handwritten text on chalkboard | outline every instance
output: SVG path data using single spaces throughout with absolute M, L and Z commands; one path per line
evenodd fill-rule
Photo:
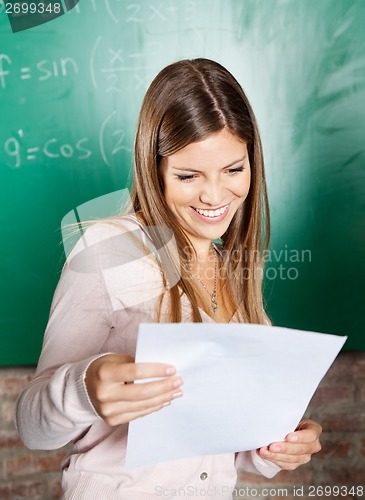
M 99 140 L 96 145 L 89 137 L 82 137 L 72 143 L 68 142 L 63 142 L 60 138 L 54 137 L 48 138 L 39 145 L 27 146 L 30 142 L 23 130 L 19 129 L 17 135 L 9 137 L 4 144 L 4 151 L 7 157 L 6 165 L 13 168 L 18 168 L 25 164 L 38 160 L 46 159 L 50 160 L 67 159 L 85 160 L 89 158 L 97 152 L 100 153 L 105 165 L 110 166 L 113 158 L 121 151 L 125 151 L 131 154 L 131 149 L 125 142 L 126 135 L 124 130 L 121 128 L 110 129 L 109 125 L 116 113 L 112 112 L 108 117 L 104 119 L 99 128 Z M 111 147 L 105 147 L 106 141 L 112 142 Z

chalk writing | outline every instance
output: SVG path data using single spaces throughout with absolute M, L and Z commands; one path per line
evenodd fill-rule
M 151 1 L 148 5 L 144 2 L 124 2 L 120 0 L 105 0 L 102 2 L 96 2 L 96 0 L 85 1 L 81 5 L 77 4 L 74 9 L 76 13 L 80 14 L 87 9 L 91 9 L 92 12 L 96 13 L 104 9 L 108 15 L 111 21 L 117 24 L 122 21 L 129 23 L 135 23 L 141 25 L 150 22 L 160 22 L 167 23 L 176 16 L 183 17 L 187 12 L 190 16 L 195 4 L 190 0 L 167 0 Z
M 149 68 L 148 64 L 144 63 L 144 54 L 137 52 L 129 52 L 123 47 L 118 46 L 110 47 L 109 42 L 105 41 L 102 36 L 98 36 L 92 46 L 89 61 L 89 70 L 92 83 L 95 90 L 102 88 L 107 92 L 115 92 L 122 93 L 125 89 L 125 80 L 122 79 L 122 74 L 129 73 L 134 81 L 134 89 L 147 88 L 148 82 L 145 76 L 140 76 Z M 158 59 L 163 53 L 163 44 L 160 42 L 152 41 L 146 44 L 146 51 L 152 55 L 151 60 L 152 60 L 151 67 L 153 67 Z M 105 65 L 99 67 L 98 61 L 103 61 Z
M 129 155 L 132 149 L 126 143 L 126 135 L 124 129 L 120 128 L 113 128 L 111 121 L 117 116 L 115 111 L 103 120 L 98 132 L 99 143 L 93 141 L 90 137 L 84 136 L 75 141 L 64 141 L 60 138 L 56 137 L 51 137 L 46 139 L 39 145 L 28 146 L 31 140 L 26 140 L 26 135 L 22 129 L 19 129 L 17 134 L 7 138 L 4 144 L 4 150 L 7 157 L 6 165 L 12 168 L 19 168 L 25 164 L 46 159 L 51 160 L 56 160 L 63 159 L 67 160 L 72 159 L 81 161 L 86 160 L 97 153 L 101 155 L 105 165 L 111 166 L 113 160 L 120 151 L 126 151 Z
M 13 65 L 13 61 L 8 54 L 0 54 L 0 87 L 4 90 L 7 86 L 7 79 L 10 78 L 11 74 L 12 73 L 21 80 L 27 80 L 34 78 L 39 81 L 44 81 L 54 77 L 68 77 L 70 73 L 75 74 L 79 73 L 78 65 L 74 58 L 68 57 L 61 58 L 57 60 L 52 61 L 44 59 L 39 61 L 33 66 L 25 66 L 18 69 Z

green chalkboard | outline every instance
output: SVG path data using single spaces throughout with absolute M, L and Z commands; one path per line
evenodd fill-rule
M 269 195 L 272 213 L 272 242 L 267 258 L 265 293 L 268 310 L 275 324 L 317 331 L 348 335 L 347 349 L 365 349 L 365 339 L 363 323 L 365 219 L 365 169 L 364 144 L 365 122 L 365 2 L 360 0 L 107 0 L 81 0 L 56 18 L 39 26 L 13 33 L 4 4 L 0 4 L 0 159 L 1 232 L 0 259 L 0 324 L 1 334 L 0 365 L 34 364 L 38 357 L 52 297 L 64 258 L 61 240 L 60 223 L 65 214 L 88 201 L 129 185 L 135 124 L 142 99 L 148 85 L 157 72 L 168 63 L 184 57 L 208 57 L 220 62 L 233 72 L 245 89 L 257 114 L 265 150 Z

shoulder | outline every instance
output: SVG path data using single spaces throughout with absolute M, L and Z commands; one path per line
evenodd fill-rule
M 118 236 L 122 234 L 126 235 L 143 229 L 141 223 L 139 223 L 137 217 L 126 215 L 124 216 L 102 220 L 90 226 L 85 230 L 84 235 L 88 244 L 94 244 L 104 240 Z
M 93 253 L 101 253 L 105 254 L 109 251 L 115 251 L 118 246 L 120 247 L 123 242 L 135 240 L 140 242 L 142 229 L 135 217 L 126 215 L 124 216 L 106 219 L 90 224 L 84 224 L 77 228 L 71 230 L 69 241 L 64 241 L 65 249 L 68 260 L 72 259 L 82 252 Z

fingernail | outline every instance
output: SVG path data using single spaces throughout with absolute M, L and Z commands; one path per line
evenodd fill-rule
M 178 391 L 174 393 L 173 392 L 172 397 L 174 399 L 182 396 L 183 392 L 182 394 L 182 391 Z
M 293 435 L 289 437 L 290 441 L 293 442 L 298 442 L 298 437 L 294 435 Z
M 163 405 L 161 406 L 165 407 L 170 405 L 172 403 L 170 401 L 163 403 Z
M 176 368 L 172 366 L 168 367 L 166 370 L 166 374 L 168 375 L 172 375 L 176 373 Z
M 176 379 L 175 379 L 173 383 L 173 387 L 176 388 L 181 387 L 179 386 L 183 385 L 183 380 L 180 378 Z

